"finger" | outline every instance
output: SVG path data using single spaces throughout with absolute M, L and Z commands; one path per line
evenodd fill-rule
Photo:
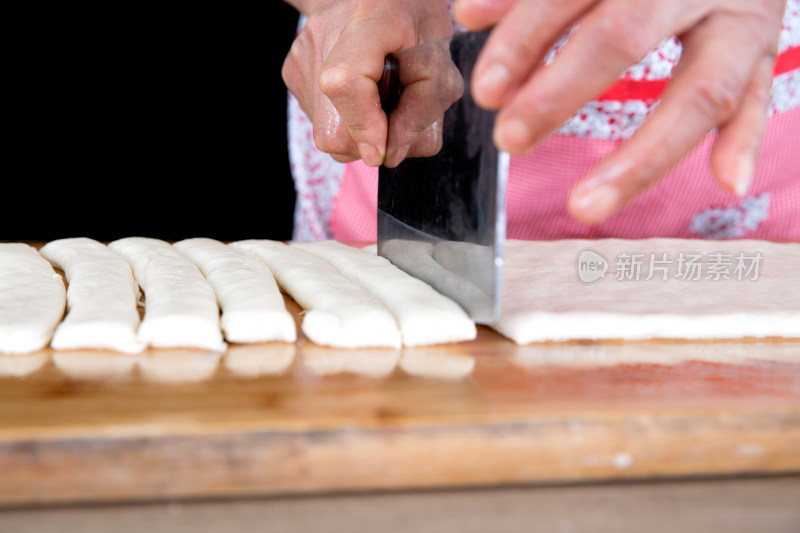
M 320 151 L 331 154 L 338 161 L 353 160 L 363 157 L 338 111 L 329 99 L 320 91 L 314 91 L 311 119 L 313 127 L 313 135 L 315 144 Z
M 509 12 L 511 8 L 518 0 L 457 0 L 454 5 L 454 15 L 457 22 L 466 29 L 474 31 L 482 30 L 494 25 L 498 22 Z
M 400 49 L 406 44 L 398 32 L 383 32 L 377 36 L 373 26 L 364 21 L 363 25 L 359 23 L 351 24 L 343 31 L 325 61 L 319 76 L 319 87 L 338 112 L 344 125 L 352 138 L 363 161 L 370 166 L 376 166 L 382 163 L 385 155 L 388 123 L 387 118 L 381 107 L 377 83 L 383 74 L 384 60 L 387 53 Z
M 416 146 L 415 153 L 429 155 L 434 155 L 430 151 L 441 144 L 441 139 L 434 134 L 441 131 L 441 122 L 445 111 L 464 94 L 464 80 L 451 59 L 448 41 L 439 41 L 437 46 L 426 47 L 419 54 L 426 54 L 424 59 L 416 53 L 408 57 L 402 57 L 399 69 L 400 82 L 403 87 L 397 108 L 392 111 L 390 117 L 386 159 L 385 164 L 392 166 L 399 164 L 409 151 L 411 147 Z M 439 123 L 438 127 L 431 129 L 431 125 Z
M 694 8 L 684 8 L 683 2 L 659 2 L 620 0 L 609 0 L 597 5 L 588 13 L 552 62 L 546 67 L 535 72 L 498 114 L 494 136 L 497 146 L 513 154 L 526 153 L 559 127 L 585 104 L 615 82 L 626 69 L 639 61 L 675 30 L 687 27 L 703 16 L 704 12 Z
M 338 154 L 330 154 L 333 159 L 338 162 L 343 163 L 347 163 L 358 160 L 359 158 L 358 156 L 354 156 Z
M 295 96 L 300 107 L 312 124 L 315 145 L 319 150 L 331 154 L 336 161 L 347 162 L 358 158 L 359 154 L 357 149 L 335 108 L 331 103 L 312 82 L 315 62 L 313 58 L 314 40 L 312 33 L 304 29 L 295 40 L 283 64 L 281 73 L 288 90 Z
M 492 31 L 480 54 L 473 71 L 471 91 L 476 104 L 488 109 L 498 109 L 517 90 L 543 60 L 547 52 L 573 21 L 596 0 L 567 0 L 560 2 L 545 2 L 533 0 L 520 0 Z
M 384 165 L 389 168 L 393 168 L 397 166 L 407 157 L 428 157 L 436 154 L 441 150 L 443 142 L 443 122 L 439 120 L 430 125 L 414 137 L 413 144 L 398 144 L 398 142 L 392 140 L 392 129 L 390 128 L 390 136 L 389 145 L 394 147 L 387 150 Z
M 572 215 L 583 223 L 594 224 L 601 222 L 664 175 L 717 125 L 725 122 L 734 114 L 761 54 L 753 45 L 752 34 L 754 29 L 736 16 L 716 12 L 693 29 L 685 44 L 681 62 L 655 111 L 633 136 L 614 153 L 596 166 L 574 189 L 570 197 L 569 208 Z
M 436 121 L 418 136 L 415 143 L 410 147 L 407 157 L 428 157 L 436 154 L 441 150 L 443 142 L 443 121 Z
M 306 59 L 308 47 L 306 41 L 306 35 L 302 31 L 294 41 L 282 65 L 281 74 L 283 80 L 287 88 L 295 97 L 299 105 L 305 114 L 310 117 L 312 116 L 311 98 L 308 97 L 309 92 L 307 89 L 312 78 L 311 73 L 312 62 Z
M 306 26 L 293 43 L 282 66 L 281 75 L 288 89 L 295 97 L 300 107 L 312 124 L 315 145 L 319 150 L 331 154 L 334 159 L 341 162 L 351 161 L 359 157 L 359 153 L 346 128 L 341 122 L 341 118 L 335 108 L 319 89 L 313 81 L 316 69 L 314 33 Z
M 721 126 L 710 155 L 710 162 L 713 174 L 722 188 L 740 196 L 744 196 L 752 180 L 756 161 L 767 120 L 775 56 L 767 53 L 759 60 L 745 93 L 740 107 L 731 119 Z

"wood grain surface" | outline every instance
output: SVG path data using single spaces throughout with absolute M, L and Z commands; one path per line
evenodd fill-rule
M 0 358 L 0 505 L 280 494 L 381 489 L 492 486 L 536 482 L 666 478 L 682 476 L 800 471 L 800 341 L 578 343 L 519 346 L 483 327 L 477 339 L 467 343 L 398 350 L 340 350 L 319 347 L 301 338 L 294 344 L 231 345 L 225 354 L 187 350 L 150 350 L 136 356 L 98 351 L 50 351 Z M 286 304 L 300 323 L 300 308 L 289 299 Z

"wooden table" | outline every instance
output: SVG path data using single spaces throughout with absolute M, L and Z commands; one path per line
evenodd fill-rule
M 519 346 L 483 327 L 477 340 L 468 343 L 401 350 L 341 350 L 321 348 L 301 338 L 296 343 L 230 347 L 225 354 L 184 350 L 151 350 L 135 357 L 98 351 L 41 353 L 0 357 L 0 504 L 8 506 L 35 504 L 245 496 L 391 489 L 487 487 L 529 483 L 630 480 L 719 475 L 792 473 L 800 471 L 800 341 L 583 343 Z M 300 321 L 299 307 L 288 299 L 287 305 Z
M 507 532 L 600 533 L 712 533 L 797 533 L 800 529 L 800 475 L 656 481 L 549 484 L 509 487 L 408 491 L 389 491 L 238 498 L 234 499 L 164 500 L 137 503 L 9 508 L 0 509 L 0 531 L 18 533 L 62 533 L 67 530 L 85 533 L 205 533 L 265 531 L 285 533 L 325 532 L 330 533 L 374 532 L 389 533 L 503 533 Z

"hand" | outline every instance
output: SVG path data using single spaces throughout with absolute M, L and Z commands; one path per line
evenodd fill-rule
M 337 161 L 346 162 L 361 158 L 367 165 L 377 166 L 385 162 L 397 165 L 404 156 L 429 155 L 438 151 L 441 143 L 441 113 L 414 113 L 413 100 L 429 86 L 429 78 L 401 79 L 405 89 L 392 120 L 393 126 L 390 135 L 389 121 L 381 108 L 377 84 L 382 75 L 385 57 L 391 53 L 452 34 L 452 22 L 447 4 L 442 0 L 409 0 L 401 2 L 390 0 L 310 0 L 306 2 L 292 2 L 309 18 L 293 44 L 282 71 L 284 81 L 312 122 L 315 142 L 319 149 L 332 155 Z
M 402 89 L 397 107 L 390 112 L 387 147 L 384 165 L 391 168 L 399 165 L 406 156 L 414 157 L 429 156 L 438 153 L 443 145 L 442 132 L 444 113 L 451 105 L 463 95 L 464 81 L 459 70 L 453 62 L 451 56 L 451 39 L 440 39 L 427 44 L 402 51 L 395 56 L 397 61 L 398 83 Z
M 536 0 L 458 0 L 455 5 L 457 21 L 473 31 L 496 25 L 474 70 L 473 96 L 480 106 L 499 110 L 494 135 L 497 146 L 515 155 L 531 150 L 619 76 L 669 36 L 675 35 L 683 42 L 683 54 L 656 110 L 618 150 L 602 161 L 577 183 L 571 194 L 568 208 L 575 218 L 588 224 L 600 223 L 649 186 L 658 181 L 710 131 L 719 129 L 711 154 L 711 169 L 723 190 L 743 195 L 750 183 L 767 116 L 774 60 L 786 1 L 782 0 L 573 0 L 561 3 Z M 577 21 L 577 28 L 549 66 L 539 68 L 542 59 L 555 40 Z

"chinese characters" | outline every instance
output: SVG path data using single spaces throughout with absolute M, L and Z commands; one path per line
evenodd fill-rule
M 672 255 L 665 252 L 658 253 L 628 252 L 622 251 L 617 255 L 614 273 L 614 279 L 618 281 L 633 281 L 659 279 L 665 281 L 671 278 L 686 281 L 732 281 L 757 280 L 762 268 L 763 256 L 760 252 L 746 253 L 742 252 L 734 253 L 717 252 L 703 253 L 680 252 Z

